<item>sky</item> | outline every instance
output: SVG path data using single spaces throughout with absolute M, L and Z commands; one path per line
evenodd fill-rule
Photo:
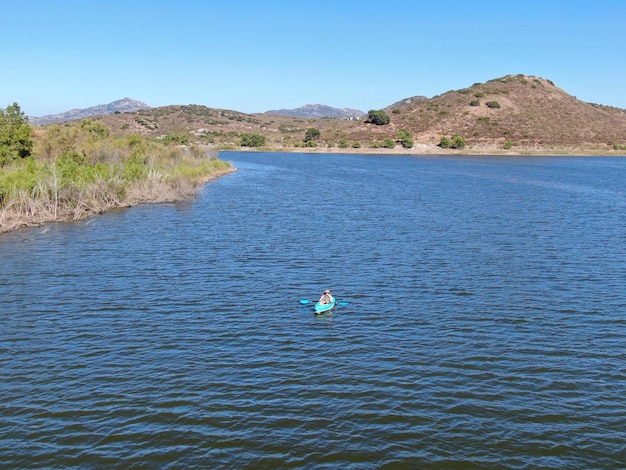
M 195 104 L 250 113 L 315 104 L 366 111 L 380 109 L 411 96 L 433 96 L 511 74 L 532 75 L 552 80 L 558 87 L 584 101 L 626 108 L 626 0 L 531 0 L 512 2 L 497 0 L 227 0 L 111 0 L 95 2 L 87 0 L 0 0 L 0 109 L 17 102 L 27 116 L 40 116 L 103 104 L 128 97 L 155 107 L 176 104 Z

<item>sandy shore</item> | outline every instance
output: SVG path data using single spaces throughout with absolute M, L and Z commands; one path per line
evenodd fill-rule
M 357 154 L 380 155 L 455 155 L 459 156 L 468 155 L 499 156 L 522 156 L 526 155 L 547 156 L 626 156 L 626 151 L 611 150 L 606 148 L 584 148 L 526 147 L 519 147 L 512 149 L 503 149 L 495 146 L 487 145 L 476 147 L 468 147 L 460 150 L 448 149 L 443 149 L 433 144 L 420 144 L 415 144 L 413 148 L 408 149 L 398 146 L 394 149 L 380 148 L 364 148 L 312 147 L 282 147 L 276 146 L 252 148 L 248 147 L 223 148 L 219 151 L 268 152 L 302 153 L 313 154 Z

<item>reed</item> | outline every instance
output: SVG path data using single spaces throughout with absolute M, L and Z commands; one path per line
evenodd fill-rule
M 113 136 L 100 121 L 86 120 L 70 126 L 56 125 L 35 132 L 35 155 L 0 168 L 0 232 L 56 221 L 77 220 L 118 207 L 125 207 L 145 203 L 173 202 L 193 197 L 199 185 L 213 178 L 232 171 L 231 165 L 216 158 L 216 154 L 197 147 L 183 147 L 170 141 L 135 136 Z

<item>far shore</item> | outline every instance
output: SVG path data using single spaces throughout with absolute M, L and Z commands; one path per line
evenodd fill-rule
M 489 145 L 477 147 L 468 147 L 459 150 L 453 149 L 443 149 L 433 144 L 415 144 L 413 148 L 405 148 L 398 146 L 392 149 L 384 148 L 370 148 L 364 147 L 358 148 L 320 147 L 288 147 L 274 146 L 252 147 L 224 146 L 215 146 L 219 151 L 228 152 L 232 151 L 253 152 L 273 152 L 319 154 L 356 154 L 379 155 L 401 155 L 482 156 L 626 156 L 626 151 L 602 148 L 538 147 L 533 147 L 505 149 Z

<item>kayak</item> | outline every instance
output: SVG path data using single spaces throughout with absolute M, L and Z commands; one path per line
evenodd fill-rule
M 331 296 L 331 302 L 327 304 L 323 304 L 319 302 L 318 301 L 315 305 L 315 313 L 318 314 L 323 313 L 329 311 L 335 306 L 336 302 L 336 298 Z

